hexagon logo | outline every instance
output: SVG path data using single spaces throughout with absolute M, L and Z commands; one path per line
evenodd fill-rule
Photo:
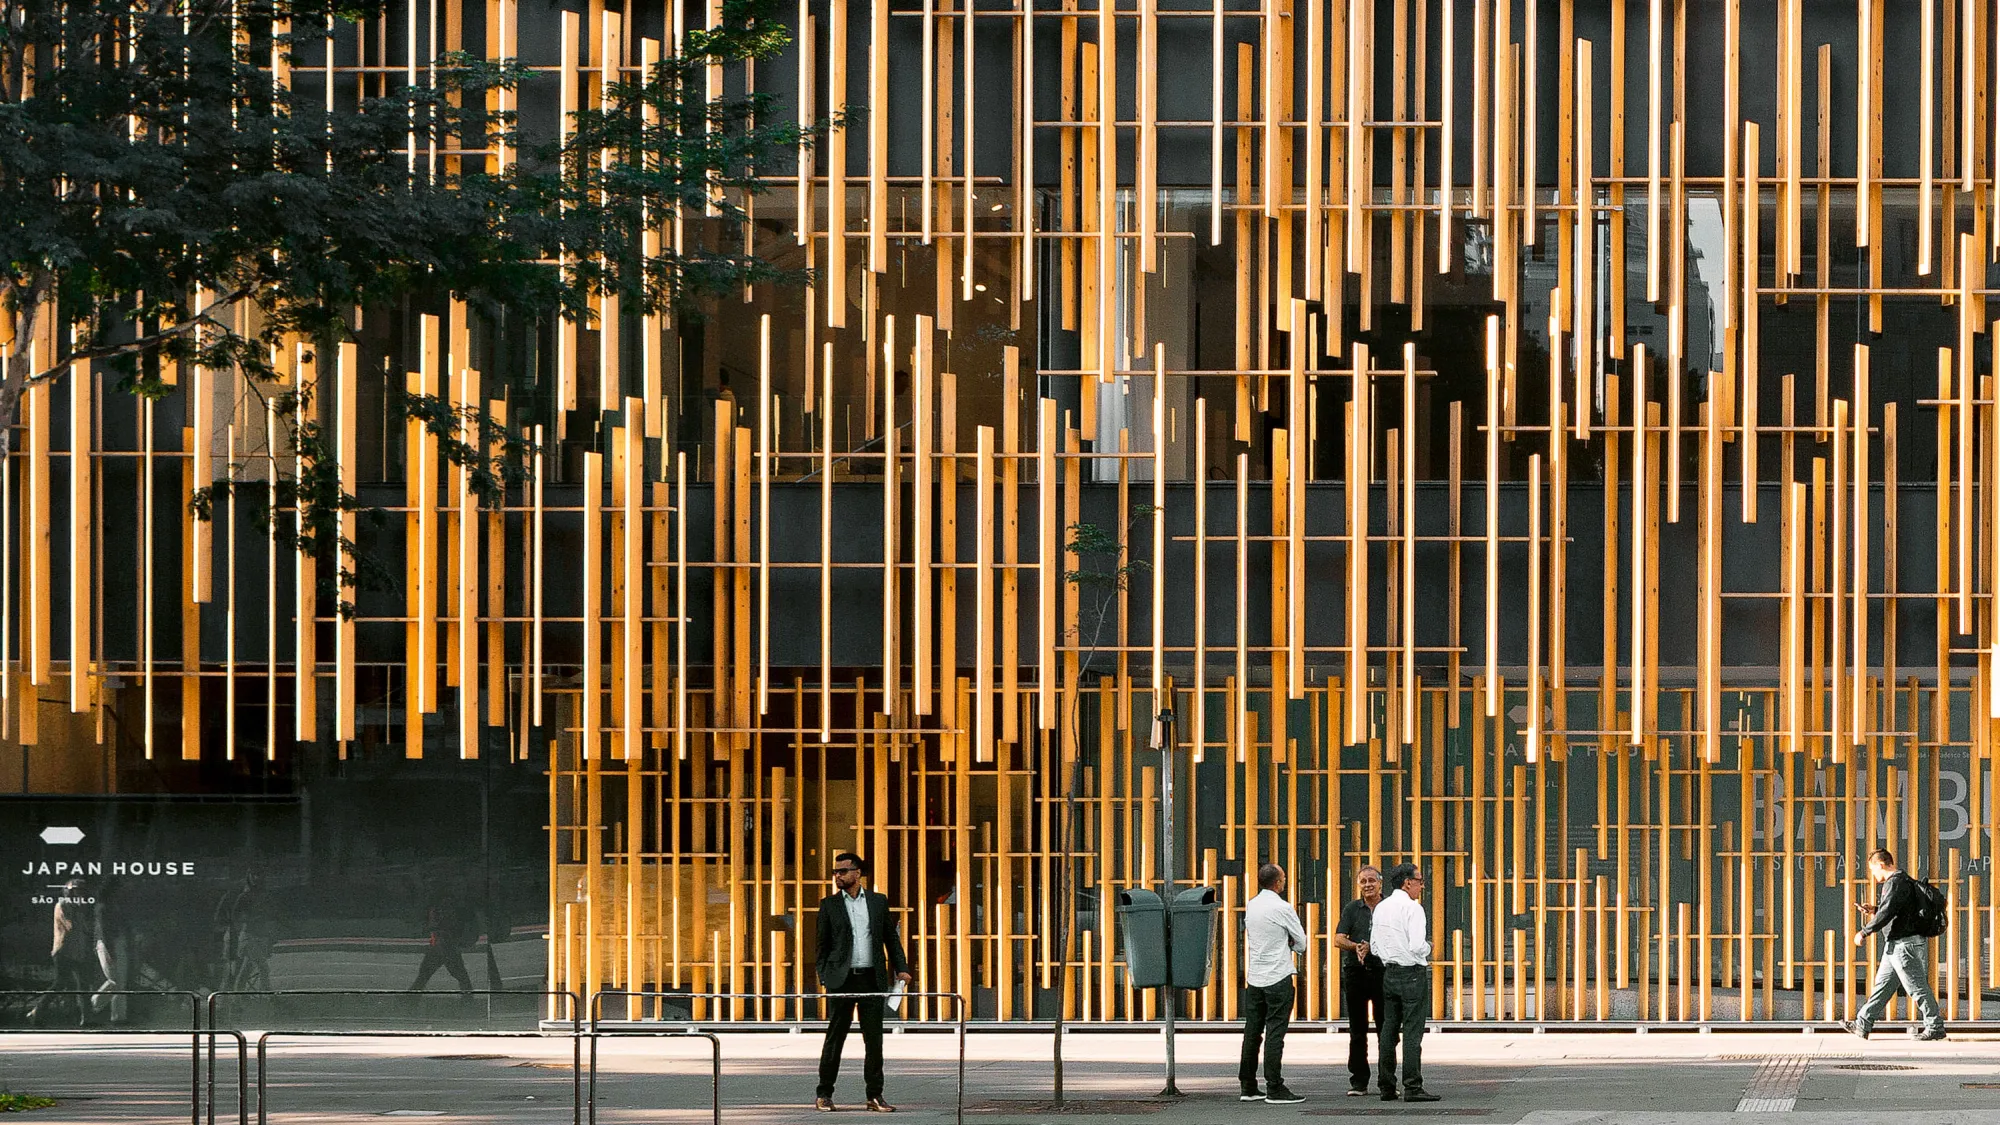
M 52 826 L 44 829 L 40 837 L 45 843 L 55 845 L 73 845 L 81 842 L 85 835 L 81 829 L 67 826 L 59 827 Z

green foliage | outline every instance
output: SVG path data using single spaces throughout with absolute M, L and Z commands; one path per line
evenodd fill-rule
M 569 140 L 555 156 L 565 171 L 560 188 L 573 281 L 590 291 L 617 294 L 627 308 L 692 314 L 700 302 L 760 282 L 804 284 L 811 280 L 806 270 L 786 270 L 742 250 L 741 226 L 750 218 L 745 203 L 766 189 L 759 170 L 775 155 L 815 141 L 827 125 L 847 123 L 842 114 L 810 131 L 777 115 L 775 102 L 765 93 L 709 99 L 709 72 L 714 66 L 770 59 L 790 43 L 770 0 L 725 0 L 717 29 L 688 31 L 683 54 L 659 60 L 641 79 L 611 86 L 601 106 L 573 114 Z M 703 243 L 686 243 L 679 252 L 646 254 L 633 234 L 673 212 L 697 221 L 710 235 Z
M 1127 549 L 1117 536 L 1099 525 L 1080 521 L 1069 526 L 1068 551 L 1077 557 L 1079 566 L 1063 573 L 1066 581 L 1100 596 L 1085 603 L 1085 611 L 1097 606 L 1100 626 L 1103 608 L 1108 608 L 1108 597 L 1128 588 L 1133 579 L 1150 571 L 1150 563 L 1142 559 L 1129 559 Z M 1150 519 L 1156 510 L 1151 504 L 1132 505 L 1126 531 L 1128 537 L 1137 529 L 1142 521 Z
M 1098 525 L 1086 521 L 1070 524 L 1067 550 L 1078 557 L 1080 567 L 1065 571 L 1065 581 L 1098 592 L 1114 593 L 1127 589 L 1132 579 L 1148 572 L 1151 565 L 1145 560 L 1127 560 L 1125 548 L 1116 536 Z M 1132 515 L 1127 527 L 1128 534 L 1155 511 L 1152 505 L 1139 504 L 1132 507 Z
M 706 300 L 747 283 L 810 281 L 743 251 L 744 201 L 762 190 L 757 168 L 817 135 L 777 118 L 765 95 L 708 97 L 710 71 L 772 57 L 788 43 L 773 0 L 725 0 L 719 27 L 687 32 L 683 53 L 612 89 L 600 107 L 573 114 L 562 143 L 537 143 L 488 97 L 530 74 L 515 62 L 451 53 L 419 68 L 421 82 L 405 85 L 399 76 L 344 77 L 340 97 L 275 81 L 273 59 L 314 66 L 355 20 L 387 14 L 387 0 L 0 0 L 0 309 L 18 341 L 58 339 L 57 355 L 15 347 L 0 381 L 0 454 L 8 447 L 20 392 L 83 361 L 98 361 L 130 394 L 164 397 L 172 365 L 236 373 L 292 420 L 272 451 L 292 475 L 268 488 L 244 489 L 235 475 L 201 489 L 192 508 L 204 519 L 229 495 L 257 496 L 255 517 L 268 529 L 287 508 L 295 548 L 339 554 L 338 587 L 351 590 L 371 573 L 338 531 L 339 516 L 360 506 L 340 488 L 330 436 L 293 408 L 312 399 L 311 384 L 278 392 L 275 357 L 300 338 L 322 355 L 352 337 L 356 310 L 461 300 L 478 313 L 589 321 L 595 298 L 617 295 L 624 313 L 689 317 Z M 437 437 L 444 457 L 467 472 L 481 504 L 498 504 L 527 477 L 531 410 L 508 411 L 519 430 L 437 396 L 391 392 L 390 407 Z M 500 387 L 498 396 L 526 401 L 528 388 Z M 657 237 L 678 216 L 680 237 Z M 492 156 L 505 149 L 522 157 L 504 165 Z
M 195 490 L 190 506 L 197 519 L 213 520 L 215 508 L 242 494 L 251 500 L 251 517 L 261 532 L 273 533 L 288 550 L 339 559 L 337 573 L 322 582 L 331 591 L 382 587 L 391 583 L 390 571 L 341 532 L 339 516 L 345 512 L 364 512 L 371 522 L 380 522 L 380 515 L 340 488 L 338 467 L 332 442 L 309 414 L 311 386 L 277 396 L 270 405 L 279 418 L 296 420 L 287 442 L 297 457 L 296 471 L 265 486 L 247 487 L 232 476 Z M 353 617 L 352 601 L 339 597 L 336 608 L 342 617 Z M 290 522 L 282 515 L 289 510 Z
M 284 0 L 246 5 L 214 0 L 136 5 L 105 0 L 5 0 L 0 35 L 0 277 L 16 317 L 54 316 L 65 353 L 7 373 L 10 393 L 79 359 L 104 360 L 136 392 L 159 395 L 161 362 L 197 365 L 270 379 L 272 353 L 287 337 L 344 340 L 352 309 L 429 291 L 483 303 L 558 304 L 564 296 L 562 278 L 542 263 L 561 235 L 531 178 L 418 167 L 396 149 L 437 139 L 483 147 L 509 134 L 510 120 L 484 112 L 485 90 L 513 79 L 508 69 L 444 60 L 435 87 L 420 84 L 329 111 L 322 97 L 277 87 L 265 65 L 275 51 L 295 59 L 330 40 L 326 19 L 376 13 L 374 4 Z
M 17 1094 L 6 1091 L 0 1091 L 0 1113 L 26 1112 L 30 1110 L 55 1107 L 58 1103 L 55 1099 L 41 1096 Z

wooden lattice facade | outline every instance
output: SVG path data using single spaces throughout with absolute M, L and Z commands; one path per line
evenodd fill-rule
M 1107 903 L 1118 888 L 1157 881 L 1161 763 L 1177 769 L 1179 877 L 1224 889 L 1218 984 L 1190 996 L 1188 1016 L 1233 1017 L 1245 872 L 1272 858 L 1290 867 L 1309 934 L 1302 1015 L 1338 1014 L 1330 930 L 1359 863 L 1416 860 L 1431 871 L 1440 1018 L 1795 1019 L 1851 1015 L 1871 964 L 1851 943 L 1867 850 L 1888 845 L 1954 896 L 1937 968 L 1949 1017 L 1974 1019 L 2000 976 L 1993 752 L 2000 725 L 2000 419 L 1986 306 L 2000 234 L 2000 13 L 1981 3 L 1629 0 L 1102 0 L 801 0 L 786 63 L 714 82 L 771 91 L 805 122 L 843 106 L 863 111 L 772 177 L 748 235 L 764 254 L 817 271 L 810 288 L 754 287 L 687 325 L 601 308 L 598 326 L 504 326 L 450 305 L 369 313 L 341 353 L 297 360 L 352 488 L 391 515 L 347 530 L 404 580 L 345 620 L 312 594 L 314 559 L 284 557 L 246 520 L 190 521 L 183 500 L 231 464 L 281 474 L 261 398 L 223 372 L 182 372 L 173 399 L 144 406 L 85 369 L 28 396 L 19 451 L 7 464 L 6 736 L 16 745 L 89 755 L 112 708 L 137 719 L 147 756 L 370 751 L 547 762 L 551 988 L 812 989 L 810 918 L 835 850 L 867 853 L 901 913 L 924 986 L 968 995 L 979 1018 L 1147 1018 L 1157 1002 L 1125 987 Z M 439 0 L 349 33 L 330 59 L 286 76 L 338 96 L 422 76 L 426 54 L 471 47 L 539 69 L 515 96 L 555 120 L 716 15 L 705 7 Z M 535 484 L 485 510 L 424 433 L 381 419 L 388 383 L 481 403 L 543 432 Z M 1064 545 L 1079 521 L 1105 528 L 1143 562 L 1098 629 Z M 1051 843 L 1073 782 L 1083 811 L 1072 900 L 1055 899 Z M 1067 975 L 1054 939 L 1065 911 L 1078 929 Z M 1159 709 L 1175 712 L 1167 755 L 1150 746 Z

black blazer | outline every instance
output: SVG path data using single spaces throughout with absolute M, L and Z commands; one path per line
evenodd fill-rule
M 846 983 L 853 954 L 853 931 L 842 894 L 837 892 L 821 899 L 817 929 L 816 969 L 822 988 L 836 991 Z M 909 965 L 904 954 L 886 896 L 872 891 L 862 891 L 869 910 L 871 934 L 876 947 L 873 959 L 878 967 L 886 964 L 895 973 L 910 972 Z

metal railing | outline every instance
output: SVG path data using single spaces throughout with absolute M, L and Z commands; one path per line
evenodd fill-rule
M 332 997 L 397 997 L 405 999 L 432 997 L 483 996 L 490 1002 L 493 997 L 515 996 L 551 1000 L 559 998 L 565 1002 L 572 1037 L 581 1036 L 583 1008 L 579 994 L 565 990 L 473 990 L 468 993 L 424 992 L 395 989 L 268 989 L 264 990 L 224 990 L 211 993 L 207 998 L 207 1021 L 210 1028 L 218 1027 L 218 1002 L 228 998 Z M 387 1029 L 383 1030 L 349 1029 L 344 1034 L 314 1029 L 272 1029 L 267 1035 L 274 1032 L 292 1036 L 349 1034 L 400 1037 L 409 1029 Z M 573 1100 L 580 1096 L 581 1043 L 574 1052 L 573 1079 Z M 215 1081 L 214 1040 L 210 1040 L 208 1063 L 209 1086 L 212 1092 Z M 260 1121 L 262 1116 L 263 1056 L 260 1048 L 259 1057 Z M 480 1037 L 481 1033 L 468 1030 L 447 1033 L 470 1037 Z M 214 1125 L 214 1111 L 211 1097 L 209 1125 Z M 574 1118 L 581 1125 L 580 1111 Z
M 314 989 L 222 990 L 207 994 L 207 1026 L 216 1027 L 218 1005 L 227 1000 L 259 998 L 272 999 L 291 997 L 394 997 L 409 1001 L 445 1001 L 468 998 L 485 998 L 490 1019 L 493 999 L 509 997 L 528 997 L 552 1001 L 560 999 L 566 1006 L 568 1016 L 551 1016 L 547 1018 L 564 1020 L 581 1027 L 582 1000 L 578 993 L 567 990 L 507 989 L 477 989 L 461 992 L 394 989 L 329 988 Z
M 614 1038 L 696 1038 L 708 1041 L 711 1049 L 711 1120 L 716 1125 L 721 1123 L 721 1072 L 722 1068 L 720 1038 L 717 1034 L 696 1029 L 654 1031 L 650 1030 L 618 1029 L 603 1031 L 594 1028 L 581 1034 L 590 1041 L 588 1089 L 584 1102 L 588 1125 L 595 1125 L 596 1113 L 598 1057 L 597 1044 L 600 1037 L 608 1035 Z
M 956 1066 L 955 1119 L 958 1125 L 963 1125 L 965 1104 L 965 1059 L 967 1004 L 963 996 L 950 992 L 822 992 L 800 993 L 640 991 L 611 989 L 592 994 L 589 1007 L 589 1033 L 591 1041 L 590 1091 L 586 1097 L 590 1125 L 595 1125 L 595 1090 L 597 1063 L 597 1040 L 600 1035 L 616 1036 L 635 1033 L 619 1029 L 602 1028 L 602 1009 L 606 1000 L 641 1000 L 654 998 L 680 1000 L 840 1000 L 887 999 L 900 995 L 905 1001 L 919 999 L 950 999 L 955 1013 Z M 692 1032 L 698 1025 L 729 1023 L 728 1019 L 676 1019 L 651 1021 L 687 1025 Z M 717 1102 L 719 1115 L 719 1084 Z
M 53 997 L 76 998 L 80 1019 L 94 997 L 131 999 L 135 997 L 184 999 L 190 1007 L 187 1032 L 191 1037 L 191 1095 L 194 1105 L 191 1115 L 191 1125 L 201 1125 L 200 1105 L 202 1042 L 200 997 L 192 991 L 168 990 L 0 990 L 0 1000 L 31 997 L 38 1001 Z M 179 1028 L 106 1029 L 111 1033 L 132 1034 L 179 1034 Z M 93 1029 L 79 1028 L 70 1029 L 33 1029 L 45 1034 L 87 1033 Z M 32 1029 L 0 1029 L 0 1033 L 16 1034 Z M 210 1075 L 211 1088 L 213 1081 L 213 1066 L 211 1060 Z M 210 1054 L 212 1059 L 214 1042 L 210 1038 Z M 209 1121 L 214 1120 L 212 1107 Z
M 273 1039 L 369 1038 L 414 1039 L 512 1039 L 569 1040 L 572 1046 L 572 1121 L 582 1121 L 582 1104 L 581 1045 L 584 1034 L 575 1030 L 568 1032 L 516 1031 L 267 1031 L 260 1033 L 256 1042 L 257 1094 L 257 1125 L 268 1125 L 268 1046 Z M 717 1082 L 719 1087 L 719 1045 L 716 1052 Z
M 203 1090 L 200 1043 L 203 1038 L 209 1040 L 212 1060 L 214 1039 L 227 1036 L 235 1041 L 238 1065 L 238 1124 L 248 1125 L 248 1081 L 249 1069 L 247 1039 L 243 1033 L 234 1029 L 144 1030 L 97 1028 L 78 1029 L 0 1029 L 0 1036 L 71 1037 L 131 1037 L 191 1035 L 195 1042 L 194 1061 L 190 1086 L 190 1121 L 196 1125 L 200 1125 Z M 208 1089 L 209 1121 L 215 1121 L 215 1091 L 212 1069 Z M 258 1086 L 262 1086 L 261 1067 Z

